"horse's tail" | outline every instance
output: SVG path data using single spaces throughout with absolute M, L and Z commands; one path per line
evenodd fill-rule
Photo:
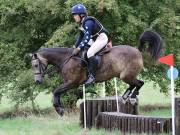
M 164 43 L 161 37 L 157 32 L 151 31 L 146 31 L 142 33 L 139 39 L 140 43 L 139 47 L 137 48 L 141 51 L 143 51 L 145 47 L 145 43 L 148 42 L 148 46 L 146 50 L 147 51 L 151 54 L 154 59 L 156 60 L 161 56 L 163 52 L 162 50 L 164 46 Z

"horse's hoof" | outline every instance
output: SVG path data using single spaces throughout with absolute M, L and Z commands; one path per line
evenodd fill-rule
M 123 102 L 121 103 L 126 104 L 126 102 L 127 100 L 122 97 L 119 98 L 120 102 Z
M 61 107 L 55 107 L 56 112 L 61 116 L 65 115 L 64 114 L 64 109 Z

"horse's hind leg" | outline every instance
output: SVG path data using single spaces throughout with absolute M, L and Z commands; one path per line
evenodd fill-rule
M 121 78 L 124 82 L 130 85 L 130 86 L 125 92 L 122 97 L 125 101 L 126 100 L 130 98 L 136 98 L 137 95 L 139 95 L 139 90 L 144 84 L 144 82 L 140 80 L 136 79 L 135 80 L 133 76 L 127 76 L 125 77 Z
M 130 98 L 136 98 L 137 95 L 139 95 L 139 91 L 140 89 L 144 84 L 145 83 L 141 80 L 135 79 L 137 80 L 134 80 L 135 89 L 132 91 Z
M 130 85 L 129 88 L 128 87 L 122 96 L 123 99 L 126 100 L 127 100 L 132 91 L 135 87 L 135 85 Z

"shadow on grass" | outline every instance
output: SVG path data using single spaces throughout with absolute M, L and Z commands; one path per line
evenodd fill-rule
M 30 108 L 26 108 L 24 109 L 13 109 L 13 110 L 1 113 L 0 114 L 0 118 L 3 119 L 9 118 L 20 117 L 26 117 L 33 114 L 34 115 L 39 116 L 43 115 L 52 114 L 54 113 L 54 109 L 52 108 L 41 109 L 33 110 Z

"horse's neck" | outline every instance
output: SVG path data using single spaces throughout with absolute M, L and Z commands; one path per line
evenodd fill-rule
M 41 56 L 42 54 L 44 58 L 47 59 L 48 63 L 56 66 L 60 66 L 67 58 L 71 56 L 72 53 L 70 49 L 69 51 L 69 48 L 49 48 L 47 49 L 43 51 L 42 50 Z

